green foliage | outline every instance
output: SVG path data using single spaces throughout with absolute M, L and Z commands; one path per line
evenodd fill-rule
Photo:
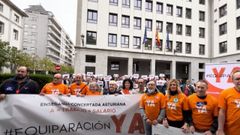
M 40 87 L 40 89 L 46 84 L 50 82 L 51 82 L 53 77 L 50 75 L 35 74 L 31 74 L 30 77 L 31 79 L 37 82 L 38 82 L 38 83 Z
M 9 44 L 8 42 L 2 42 L 0 39 L 0 67 L 7 66 L 9 66 L 7 64 L 8 60 L 8 56 Z
M 61 65 L 61 73 L 70 73 L 70 74 L 74 73 L 74 71 L 73 67 L 66 65 Z
M 25 66 L 29 68 L 34 74 L 36 70 L 37 71 L 45 72 L 46 75 L 48 72 L 52 73 L 57 72 L 55 69 L 55 64 L 48 58 L 47 57 L 43 58 L 42 59 L 37 56 L 34 55 L 30 55 L 21 51 L 14 47 L 9 46 L 9 44 L 8 42 L 4 42 L 0 40 L 0 73 L 2 67 L 6 67 L 10 68 L 12 74 L 13 73 L 16 71 L 16 70 L 18 66 Z M 74 71 L 73 67 L 66 65 L 60 65 L 61 67 L 60 73 L 73 73 Z

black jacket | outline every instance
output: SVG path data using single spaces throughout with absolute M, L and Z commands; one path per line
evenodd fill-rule
M 0 93 L 3 94 L 38 94 L 39 92 L 39 87 L 38 83 L 28 78 L 24 79 L 26 80 L 19 84 L 18 83 L 15 77 L 13 78 L 11 78 L 4 81 L 0 86 Z

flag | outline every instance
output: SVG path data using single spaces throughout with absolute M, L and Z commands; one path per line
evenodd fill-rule
M 145 45 L 147 41 L 147 30 L 145 26 L 145 30 L 143 40 L 144 41 L 141 43 Z
M 159 49 L 161 47 L 161 43 L 160 38 L 159 27 L 158 29 L 157 27 L 155 36 L 156 42 L 156 44 Z
M 170 49 L 169 36 L 168 30 L 167 32 L 166 44 L 166 48 L 169 49 Z

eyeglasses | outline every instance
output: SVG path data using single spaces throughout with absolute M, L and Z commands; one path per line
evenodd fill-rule
M 54 77 L 54 79 L 61 79 L 63 78 Z
M 152 86 L 156 84 L 149 84 L 147 85 L 152 85 Z
M 236 78 L 233 80 L 235 80 L 239 81 L 240 79 L 240 78 Z
M 176 86 L 176 84 L 170 84 L 170 86 Z

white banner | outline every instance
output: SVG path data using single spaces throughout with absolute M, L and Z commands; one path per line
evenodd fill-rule
M 116 135 L 125 135 L 129 134 L 134 135 L 144 135 L 144 125 L 140 113 L 138 112 L 139 102 L 141 95 L 120 95 L 116 96 L 112 95 L 79 97 L 73 96 L 69 97 L 65 96 L 59 96 L 49 95 L 45 96 L 35 95 L 8 95 L 5 100 L 0 102 L 0 135 Z M 157 128 L 152 130 L 155 135 L 165 135 L 168 133 L 177 133 L 172 131 L 172 128 L 168 128 L 162 127 L 166 129 Z M 174 130 L 175 131 L 179 131 L 182 129 Z
M 112 135 L 116 134 L 123 135 L 130 134 L 137 135 L 144 134 L 144 128 L 140 113 L 137 112 L 141 95 L 120 95 L 116 96 L 112 95 L 102 96 L 93 96 L 79 97 L 73 96 L 69 97 L 65 96 L 59 96 L 21 95 L 8 95 L 6 100 L 0 102 L 0 135 L 97 135 Z

